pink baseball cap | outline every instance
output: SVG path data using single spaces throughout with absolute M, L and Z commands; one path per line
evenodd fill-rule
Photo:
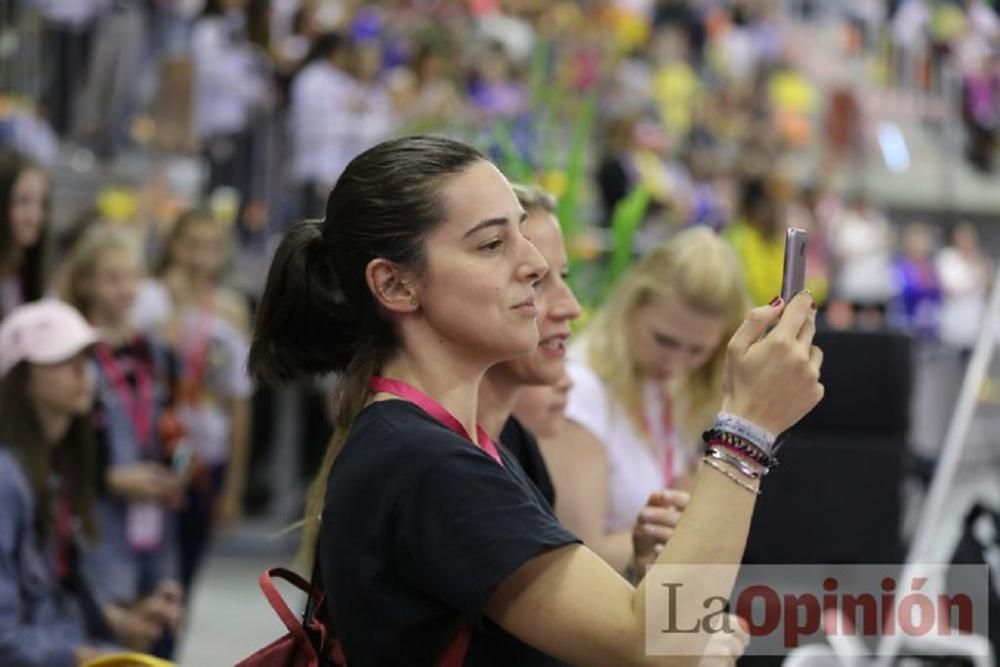
M 4 376 L 21 361 L 40 364 L 52 364 L 66 361 L 98 340 L 97 334 L 77 310 L 64 302 L 53 299 L 46 299 L 19 306 L 10 312 L 0 324 L 0 376 Z

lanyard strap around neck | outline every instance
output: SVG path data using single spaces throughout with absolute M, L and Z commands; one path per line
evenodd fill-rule
M 498 463 L 503 464 L 495 445 L 482 427 L 477 424 L 477 434 L 478 442 L 473 440 L 459 420 L 438 402 L 420 390 L 402 381 L 380 376 L 373 376 L 369 382 L 369 389 L 374 392 L 380 392 L 394 395 L 409 401 L 415 404 L 440 423 L 462 437 L 479 446 Z
M 154 402 L 152 372 L 140 353 L 135 349 L 130 351 L 132 355 L 135 387 L 131 387 L 124 371 L 115 356 L 109 345 L 102 343 L 95 346 L 96 358 L 128 416 L 133 427 L 136 439 L 141 449 L 146 450 L 151 446 L 152 442 Z

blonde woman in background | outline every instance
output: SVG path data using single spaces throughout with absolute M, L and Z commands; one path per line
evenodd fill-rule
M 99 541 L 82 553 L 82 565 L 101 601 L 130 605 L 151 594 L 159 600 L 167 621 L 149 652 L 169 659 L 183 614 L 183 592 L 176 580 L 177 558 L 176 512 L 184 495 L 186 479 L 170 468 L 173 446 L 160 428 L 169 403 L 173 380 L 169 353 L 156 337 L 137 330 L 129 321 L 141 276 L 139 246 L 133 236 L 115 227 L 99 226 L 90 230 L 76 245 L 65 264 L 64 297 L 93 327 L 98 339 L 87 354 L 96 374 L 96 398 L 91 416 L 96 437 L 97 516 L 101 528 Z
M 222 279 L 227 253 L 229 227 L 209 212 L 194 210 L 179 216 L 166 241 L 164 261 L 156 281 L 147 281 L 140 289 L 132 316 L 138 328 L 155 332 L 177 354 L 179 383 L 177 413 L 195 453 L 197 464 L 186 505 L 180 516 L 181 584 L 188 591 L 215 529 L 231 527 L 239 518 L 245 485 L 250 433 L 249 399 L 253 389 L 245 370 L 249 344 L 249 309 L 242 295 L 223 285 Z
M 543 450 L 552 470 L 560 500 L 556 509 L 561 521 L 620 572 L 633 565 L 633 553 L 645 532 L 640 511 L 666 489 L 684 489 L 696 466 L 700 431 L 710 426 L 721 404 L 726 344 L 745 317 L 749 304 L 738 261 L 728 246 L 708 228 L 696 228 L 682 232 L 644 257 L 628 272 L 570 351 L 568 371 L 573 383 L 566 410 L 567 424 L 556 437 L 543 441 Z

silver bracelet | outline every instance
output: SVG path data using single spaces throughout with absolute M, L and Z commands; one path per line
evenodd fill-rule
M 706 452 L 707 455 L 714 459 L 727 463 L 738 470 L 747 477 L 755 480 L 760 478 L 768 472 L 768 468 L 756 468 L 747 461 L 724 450 L 719 449 L 715 447 L 711 447 Z
M 755 488 L 727 470 L 721 464 L 717 463 L 711 458 L 706 457 L 702 459 L 705 464 L 715 469 L 730 479 L 738 485 L 756 495 L 760 495 L 760 490 Z

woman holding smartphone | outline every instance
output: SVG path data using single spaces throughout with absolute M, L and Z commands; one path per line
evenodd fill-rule
M 545 451 L 556 471 L 570 471 L 561 476 L 566 495 L 574 500 L 559 506 L 559 518 L 619 572 L 627 572 L 635 551 L 634 519 L 654 492 L 689 489 L 697 465 L 701 433 L 713 423 L 722 403 L 726 344 L 741 324 L 749 306 L 736 257 L 719 237 L 707 227 L 689 229 L 662 243 L 632 266 L 571 349 L 568 369 L 574 385 L 568 396 L 567 423 L 559 438 L 545 442 Z
M 476 423 L 479 384 L 490 366 L 531 352 L 538 344 L 534 287 L 549 268 L 520 228 L 525 215 L 504 176 L 476 150 L 449 139 L 419 136 L 382 143 L 352 160 L 329 196 L 324 222 L 301 223 L 287 232 L 268 275 L 251 353 L 251 369 L 263 379 L 278 380 L 336 371 L 342 374 L 337 396 L 337 432 L 307 511 L 308 539 L 316 540 L 318 569 L 328 595 L 325 609 L 351 663 L 374 665 L 434 664 L 464 626 L 469 632 L 465 665 L 632 665 L 673 664 L 675 659 L 648 656 L 644 647 L 646 584 L 634 588 L 561 526 L 514 459 L 497 448 Z M 810 299 L 803 295 L 784 308 L 779 304 L 755 310 L 731 342 L 724 408 L 744 423 L 780 433 L 797 421 L 821 398 L 820 351 L 810 348 L 815 322 Z M 685 518 L 657 562 L 739 563 L 760 478 L 743 477 L 738 465 L 713 461 L 700 470 Z M 733 581 L 692 577 L 682 583 L 700 599 L 729 593 Z

